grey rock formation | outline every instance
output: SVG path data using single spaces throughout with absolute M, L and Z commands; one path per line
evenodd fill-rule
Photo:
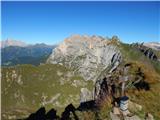
M 154 118 L 152 114 L 151 113 L 147 113 L 145 117 L 145 120 L 154 120 Z
M 86 88 L 81 88 L 80 101 L 80 103 L 86 102 L 92 100 L 93 100 L 93 95 L 91 91 L 90 91 Z
M 97 101 L 103 100 L 103 98 L 106 98 L 108 96 L 113 96 L 114 94 L 114 92 L 112 91 L 114 91 L 112 87 L 114 85 L 113 80 L 111 75 L 109 75 L 107 76 L 102 79 L 97 80 L 95 86 L 94 95 L 94 99 Z
M 152 60 L 156 60 L 157 62 L 158 58 L 156 54 L 155 54 L 151 47 L 146 46 L 142 43 L 143 44 L 136 43 L 134 43 L 130 45 L 134 48 L 135 48 L 141 52 L 147 57 Z
M 139 117 L 136 115 L 135 115 L 131 117 L 127 117 L 129 116 L 124 117 L 124 120 L 141 120 L 140 117 Z
M 114 105 L 113 110 L 113 114 L 120 115 L 121 114 L 120 111 L 119 107 L 115 107 Z
M 62 64 L 66 66 L 68 66 L 72 68 L 77 72 L 86 80 L 91 80 L 96 81 L 98 75 L 108 67 L 111 65 L 113 66 L 112 71 L 118 66 L 121 58 L 121 54 L 117 47 L 115 45 L 111 44 L 109 44 L 110 40 L 97 36 L 86 36 L 74 35 L 64 40 L 63 44 L 62 42 L 57 48 L 56 47 L 50 56 L 47 61 L 48 63 L 57 64 Z
M 117 115 L 112 113 L 111 111 L 110 114 L 111 120 L 121 120 Z

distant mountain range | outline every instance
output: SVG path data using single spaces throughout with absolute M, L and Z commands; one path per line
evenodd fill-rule
M 24 42 L 16 40 L 6 39 L 8 40 L 1 41 L 1 46 L 0 47 L 3 48 L 10 46 L 15 46 L 24 47 L 28 45 Z
M 2 62 L 2 66 L 10 66 L 20 64 L 28 64 L 39 65 L 40 63 L 44 63 L 45 61 L 51 53 L 52 51 L 55 47 L 55 45 L 47 45 L 43 43 L 39 44 L 31 45 L 29 45 L 23 42 L 14 40 L 7 40 L 5 41 L 1 41 L 1 50 Z
M 26 43 L 21 41 L 8 39 L 7 40 L 1 41 L 1 46 L 0 44 L 1 50 L 1 54 L 2 58 L 1 62 L 2 66 L 11 66 L 19 64 L 26 64 L 39 65 L 41 63 L 45 63 L 49 56 L 52 52 L 52 50 L 57 46 L 55 45 L 47 45 L 43 43 L 38 43 L 33 45 L 29 44 Z M 158 42 L 151 42 L 149 43 L 144 43 L 143 45 L 149 48 L 151 48 L 155 50 L 160 50 L 160 43 Z
M 144 46 L 151 48 L 155 50 L 160 50 L 160 42 L 150 42 L 148 43 L 144 43 Z

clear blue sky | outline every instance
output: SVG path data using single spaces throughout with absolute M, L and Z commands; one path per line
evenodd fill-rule
M 117 35 L 124 42 L 130 43 L 133 42 L 143 42 L 160 41 L 160 2 L 52 2 L 35 2 L 31 1 L 25 2 L 2 2 L 2 40 L 9 38 L 15 39 L 16 40 L 20 40 L 24 41 L 28 43 L 41 43 L 54 44 L 58 43 L 67 37 L 73 34 L 79 34 L 98 35 L 111 37 L 113 35 Z

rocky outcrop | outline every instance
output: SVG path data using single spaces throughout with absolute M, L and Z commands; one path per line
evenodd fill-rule
M 152 114 L 150 113 L 146 113 L 145 120 L 154 120 L 154 118 Z
M 86 36 L 74 35 L 64 40 L 63 44 L 62 42 L 57 48 L 56 47 L 50 56 L 47 61 L 47 63 L 58 64 L 62 64 L 71 68 L 72 68 L 82 76 L 86 80 L 91 80 L 96 81 L 97 76 L 109 66 L 114 64 L 114 66 L 111 71 L 112 71 L 117 67 L 121 60 L 121 54 L 118 48 L 114 44 L 110 44 L 111 40 L 102 37 L 96 36 Z M 114 42 L 116 38 L 114 36 Z
M 135 64 L 131 63 L 127 63 L 127 64 L 119 66 L 113 71 L 112 70 L 111 74 L 109 69 L 107 69 L 100 75 L 96 81 L 95 85 L 94 94 L 94 101 L 95 99 L 97 103 L 101 103 L 101 101 L 102 101 L 108 97 L 109 97 L 114 100 L 120 96 L 124 96 L 125 95 L 125 91 L 132 87 L 136 88 L 138 90 L 150 90 L 150 85 L 145 80 L 145 76 L 142 70 L 137 65 L 135 69 Z
M 153 60 L 157 61 L 158 59 L 157 55 L 153 52 L 152 48 L 148 47 L 147 48 L 144 44 L 143 46 L 143 42 L 142 44 L 134 43 L 130 45 L 134 48 L 135 48 L 141 52 L 147 57 L 152 60 Z
M 93 95 L 91 91 L 90 91 L 86 88 L 81 88 L 80 101 L 80 103 L 86 102 L 92 100 L 93 100 Z

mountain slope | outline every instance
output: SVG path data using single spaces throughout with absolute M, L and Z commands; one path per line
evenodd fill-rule
M 110 119 L 110 113 L 112 110 L 114 98 L 117 99 L 122 96 L 122 92 L 129 97 L 130 101 L 135 104 L 140 104 L 142 110 L 136 110 L 133 108 L 129 110 L 142 119 L 144 119 L 146 111 L 152 114 L 156 120 L 160 119 L 159 114 L 159 101 L 160 93 L 159 95 L 160 86 L 160 66 L 159 57 L 157 54 L 157 59 L 152 59 L 144 54 L 140 49 L 133 45 L 125 44 L 119 41 L 118 37 L 114 36 L 110 40 L 99 36 L 91 36 L 93 37 L 76 35 L 68 38 L 53 51 L 47 60 L 47 64 L 39 65 L 40 66 L 22 65 L 2 68 L 2 114 L 3 118 L 22 118 L 26 117 L 31 113 L 36 111 L 40 107 L 46 107 L 48 111 L 51 107 L 57 109 L 59 116 L 66 106 L 71 103 L 77 108 L 82 105 L 86 110 L 75 109 L 75 113 L 71 114 L 70 113 L 69 108 L 64 109 L 70 114 L 66 115 L 71 119 L 75 119 L 72 116 L 76 114 L 79 119 Z M 95 105 L 93 109 L 90 109 L 89 102 Z M 121 86 L 124 81 L 125 83 L 125 87 Z M 155 52 L 151 50 L 150 53 Z
M 93 85 L 93 83 L 91 82 L 87 82 L 82 78 L 77 75 L 74 74 L 73 71 L 65 67 L 60 65 L 55 65 L 48 64 L 44 65 L 37 66 L 27 65 L 22 65 L 13 67 L 3 68 L 2 71 L 2 116 L 4 119 L 8 119 L 9 117 L 18 118 L 23 118 L 30 113 L 35 111 L 39 107 L 43 106 L 47 107 L 48 110 L 52 108 L 53 107 L 57 109 L 58 109 L 60 113 L 71 101 L 75 106 L 79 105 L 80 97 L 80 92 L 81 88 L 88 88 L 88 90 L 92 89 Z
M 10 66 L 20 64 L 28 64 L 39 65 L 40 63 L 44 63 L 47 58 L 51 53 L 55 46 L 50 46 L 43 44 L 34 44 L 36 45 L 31 45 L 26 47 L 12 46 L 6 47 L 1 49 L 2 61 L 2 66 Z

